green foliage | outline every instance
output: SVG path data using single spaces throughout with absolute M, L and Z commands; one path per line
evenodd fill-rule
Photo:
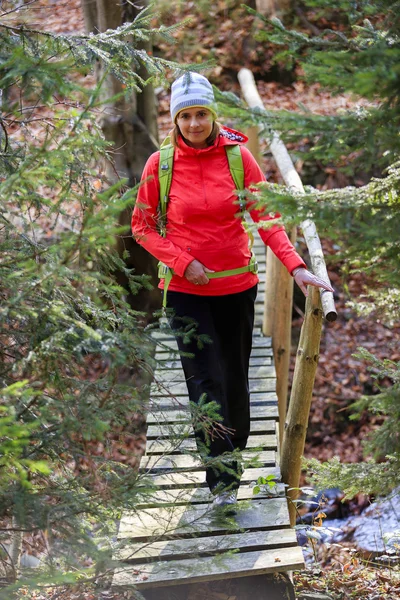
M 262 188 L 260 206 L 268 205 L 268 210 L 276 210 L 282 213 L 283 219 L 288 226 L 311 218 L 315 222 L 320 235 L 327 236 L 336 242 L 338 250 L 336 260 L 345 260 L 350 269 L 366 273 L 375 284 L 376 289 L 371 290 L 371 297 L 368 306 L 368 311 L 376 310 L 381 313 L 389 324 L 396 321 L 398 317 L 398 306 L 397 302 L 400 292 L 400 272 L 398 266 L 398 257 L 400 253 L 400 243 L 398 233 L 398 225 L 400 217 L 400 163 L 395 163 L 388 171 L 388 175 L 381 179 L 373 179 L 365 186 L 357 188 L 353 187 L 323 191 L 319 191 L 306 186 L 304 194 L 293 195 L 288 189 L 281 186 L 267 183 Z M 364 313 L 365 303 L 354 302 L 353 306 L 360 314 Z
M 316 36 L 297 29 L 287 29 L 278 18 L 268 19 L 259 15 L 265 26 L 261 33 L 262 39 L 276 46 L 275 61 L 299 67 L 307 84 L 317 83 L 332 94 L 349 94 L 360 101 L 355 109 L 338 111 L 337 115 L 329 117 L 312 114 L 308 110 L 295 114 L 283 111 L 273 112 L 279 123 L 277 128 L 286 142 L 302 142 L 302 158 L 320 162 L 325 165 L 334 162 L 350 175 L 360 169 L 368 172 L 374 169 L 376 173 L 393 163 L 399 155 L 400 147 L 399 136 L 393 133 L 399 129 L 400 113 L 400 78 L 399 63 L 400 53 L 398 5 L 388 0 L 376 2 L 353 3 L 349 2 L 335 3 L 336 18 L 342 23 L 335 29 L 324 29 Z M 306 9 L 320 7 L 326 16 L 326 2 L 307 0 L 304 4 Z M 265 124 L 271 115 L 262 114 L 254 115 L 254 121 Z
M 271 474 L 265 477 L 261 476 L 257 479 L 256 485 L 253 488 L 253 494 L 256 495 L 265 490 L 270 491 L 274 488 L 276 487 L 276 475 Z
M 355 420 L 361 418 L 365 411 L 382 417 L 383 423 L 371 432 L 368 438 L 364 440 L 365 452 L 370 457 L 366 462 L 359 464 L 342 464 L 338 457 L 322 464 L 314 459 L 305 462 L 312 473 L 311 480 L 319 489 L 334 487 L 340 487 L 345 493 L 347 497 L 352 497 L 361 491 L 367 494 L 381 495 L 391 492 L 400 482 L 400 436 L 399 432 L 400 412 L 400 364 L 389 360 L 380 360 L 364 348 L 360 348 L 355 356 L 369 362 L 372 377 L 380 388 L 380 393 L 370 396 L 363 396 L 350 407 L 352 411 L 350 419 Z M 390 380 L 391 386 L 383 386 L 378 382 Z
M 396 301 L 400 293 L 400 272 L 398 267 L 399 245 L 398 227 L 400 208 L 399 194 L 400 176 L 400 138 L 398 134 L 400 115 L 400 79 L 399 75 L 400 23 L 394 3 L 383 0 L 375 3 L 358 3 L 348 10 L 348 2 L 335 3 L 335 15 L 342 17 L 337 30 L 327 29 L 314 36 L 302 31 L 288 29 L 277 19 L 263 19 L 265 26 L 263 34 L 271 43 L 278 44 L 301 69 L 308 83 L 318 83 L 333 94 L 344 93 L 353 95 L 357 107 L 328 116 L 313 114 L 308 111 L 293 112 L 276 110 L 249 109 L 231 94 L 218 94 L 219 108 L 230 118 L 235 117 L 246 125 L 256 124 L 261 127 L 263 135 L 270 139 L 273 131 L 278 131 L 284 140 L 291 143 L 296 142 L 296 153 L 306 160 L 333 165 L 355 178 L 360 170 L 364 179 L 368 176 L 371 180 L 364 186 L 330 190 L 322 192 L 306 185 L 304 194 L 296 194 L 282 186 L 266 184 L 259 194 L 259 206 L 280 212 L 284 222 L 290 225 L 311 218 L 315 221 L 320 234 L 335 239 L 339 251 L 335 259 L 346 261 L 348 268 L 365 272 L 376 285 L 371 294 L 369 310 L 377 309 L 389 323 L 396 319 L 398 309 Z M 315 1 L 305 3 L 306 8 L 326 10 L 326 2 Z M 371 178 L 377 172 L 381 178 Z
M 339 110 L 333 115 L 314 114 L 301 106 L 298 112 L 275 110 L 249 109 L 231 94 L 218 94 L 220 112 L 239 121 L 246 126 L 257 125 L 268 140 L 276 130 L 304 161 L 328 165 L 340 170 L 359 185 L 324 191 L 305 185 L 304 193 L 295 193 L 286 187 L 267 183 L 259 188 L 258 207 L 281 213 L 283 221 L 290 226 L 312 218 L 320 234 L 336 241 L 337 256 L 328 258 L 344 261 L 347 269 L 364 273 L 371 288 L 361 302 L 353 300 L 352 305 L 361 314 L 375 311 L 389 326 L 398 320 L 398 301 L 400 296 L 399 243 L 400 198 L 400 138 L 398 134 L 400 122 L 400 33 L 399 4 L 388 0 L 356 3 L 343 0 L 333 5 L 325 0 L 307 0 L 303 3 L 307 17 L 313 21 L 314 35 L 297 27 L 290 29 L 277 19 L 267 19 L 258 15 L 265 25 L 259 39 L 276 47 L 275 61 L 288 67 L 295 67 L 308 84 L 317 84 L 332 95 L 345 94 L 352 99 L 353 109 Z M 373 376 L 378 383 L 385 381 L 377 395 L 362 398 L 352 406 L 355 419 L 365 410 L 382 416 L 383 424 L 366 440 L 365 453 L 373 458 L 360 465 L 344 465 L 336 458 L 324 464 L 308 460 L 308 468 L 314 471 L 312 480 L 319 488 L 338 486 L 351 496 L 361 491 L 368 493 L 386 493 L 399 483 L 399 364 L 378 360 L 365 350 L 360 350 L 361 357 L 372 362 Z M 336 23 L 334 28 L 316 30 L 320 20 Z
M 335 457 L 326 462 L 321 463 L 316 459 L 312 459 L 305 461 L 309 481 L 318 489 L 325 489 L 337 487 L 344 491 L 346 499 L 351 498 L 361 492 L 367 495 L 384 495 L 388 494 L 399 484 L 400 453 L 387 456 L 386 462 L 378 463 L 370 459 L 360 463 L 342 463 L 339 457 Z
M 371 396 L 363 396 L 351 406 L 353 413 L 351 419 L 359 419 L 366 410 L 372 414 L 383 416 L 383 424 L 377 429 L 373 431 L 365 442 L 366 452 L 371 455 L 377 460 L 396 453 L 400 453 L 400 434 L 399 430 L 400 416 L 400 364 L 390 360 L 380 360 L 365 349 L 360 348 L 356 357 L 363 359 L 371 364 L 370 370 L 372 379 L 376 380 L 381 393 Z M 392 383 L 391 387 L 384 387 L 378 383 L 383 380 L 388 380 Z
M 126 268 L 123 258 L 114 251 L 116 236 L 127 235 L 118 218 L 134 201 L 136 190 L 127 189 L 125 180 L 112 185 L 104 173 L 111 164 L 111 149 L 97 121 L 102 107 L 102 81 L 93 89 L 86 89 L 81 79 L 99 60 L 104 64 L 103 81 L 110 72 L 124 83 L 127 93 L 140 90 L 145 83 L 134 70 L 144 64 L 151 79 L 163 78 L 166 66 L 178 74 L 205 66 L 181 66 L 146 54 L 136 46 L 158 34 L 169 40 L 172 28 L 150 29 L 150 13 L 144 10 L 134 22 L 98 35 L 61 36 L 0 24 L 0 98 L 3 110 L 0 120 L 0 458 L 0 509 L 2 542 L 12 542 L 11 521 L 27 532 L 47 531 L 48 551 L 38 571 L 24 581 L 27 588 L 96 580 L 113 568 L 111 538 L 115 538 L 117 522 L 123 510 L 133 510 L 155 491 L 152 478 L 137 473 L 139 458 L 126 442 L 142 432 L 144 414 L 150 409 L 148 399 L 155 360 L 151 328 L 144 329 L 142 315 L 132 310 L 125 297 L 125 291 L 116 283 L 115 272 L 123 272 L 133 294 L 150 281 Z M 211 426 L 216 407 L 201 406 L 202 421 Z M 8 598 L 23 584 L 19 581 L 1 591 L 0 597 Z M 187 339 L 195 333 L 190 325 L 184 324 L 182 335 Z M 198 346 L 209 342 L 204 336 L 198 336 Z M 186 436 L 176 435 L 177 448 Z
M 11 518 L 26 532 L 46 531 L 50 550 L 34 583 L 75 581 L 79 578 L 103 574 L 110 565 L 110 547 L 105 541 L 115 534 L 115 524 L 123 509 L 134 509 L 138 496 L 144 493 L 138 486 L 134 455 L 121 462 L 119 449 L 125 454 L 124 437 L 135 435 L 146 406 L 153 361 L 154 344 L 141 322 L 141 315 L 132 310 L 114 276 L 117 271 L 125 273 L 132 293 L 149 284 L 146 278 L 128 270 L 114 249 L 116 237 L 126 233 L 119 224 L 120 213 L 132 204 L 136 190 L 128 190 L 123 180 L 112 186 L 104 173 L 111 149 L 98 124 L 101 86 L 87 90 L 81 85 L 82 77 L 100 57 L 108 72 L 120 78 L 129 90 L 139 90 L 144 83 L 132 67 L 145 65 L 151 77 L 162 75 L 166 65 L 179 71 L 177 65 L 148 56 L 136 45 L 154 35 L 169 36 L 168 28 L 149 29 L 150 14 L 146 11 L 119 29 L 96 35 L 61 36 L 0 24 L 0 86 L 3 111 L 0 118 L 0 462 L 0 507 L 2 541 L 8 543 L 12 535 Z M 82 568 L 85 562 L 93 565 L 90 571 Z M 11 588 L 6 588 L 4 597 L 10 597 Z

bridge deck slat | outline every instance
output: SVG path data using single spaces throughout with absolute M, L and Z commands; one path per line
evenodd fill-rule
M 197 471 L 186 471 L 162 473 L 156 472 L 150 473 L 140 473 L 138 477 L 138 486 L 142 485 L 147 492 L 150 486 L 161 489 L 166 489 L 189 488 L 200 487 L 208 489 L 205 479 L 205 474 L 204 469 Z M 247 468 L 242 475 L 241 480 L 241 486 L 252 486 L 260 476 L 266 477 L 269 475 L 273 475 L 275 479 L 280 480 L 280 468 L 275 464 L 273 467 L 251 468 Z
M 189 410 L 184 407 L 178 410 L 160 410 L 149 412 L 147 416 L 147 424 L 153 424 L 178 423 L 187 423 L 190 419 Z M 270 419 L 278 419 L 278 408 L 276 404 L 271 405 L 266 404 L 261 406 L 252 406 L 250 416 L 251 420 Z
M 156 396 L 152 395 L 149 406 L 149 410 L 161 410 L 165 411 L 170 410 L 179 410 L 177 409 L 187 410 L 189 405 L 189 399 L 187 395 L 165 396 Z M 275 392 L 255 392 L 250 395 L 250 406 L 252 412 L 253 407 L 270 406 L 277 405 L 277 398 Z
M 145 546 L 139 543 L 133 544 L 119 553 L 119 558 L 134 563 L 148 559 L 167 560 L 172 558 L 179 559 L 196 558 L 200 555 L 213 554 L 219 554 L 231 550 L 252 551 L 280 548 L 286 546 L 290 547 L 297 544 L 295 532 L 289 528 L 270 531 L 260 531 L 201 538 L 177 540 L 167 540 L 151 542 Z
M 175 424 L 155 426 L 156 425 L 149 425 L 147 431 L 147 440 L 183 437 L 193 437 L 194 433 L 191 424 L 187 423 L 185 424 Z M 273 433 L 276 431 L 275 420 L 260 420 L 258 421 L 251 421 L 250 430 L 250 437 L 254 434 L 263 434 Z
M 268 530 L 290 526 L 286 498 L 271 498 L 249 502 L 238 502 L 238 511 L 234 518 L 227 518 L 222 515 L 217 519 L 214 511 L 209 504 L 182 506 L 175 506 L 167 508 L 149 508 L 143 509 L 138 513 L 131 515 L 126 514 L 122 517 L 118 535 L 119 539 L 133 538 L 137 541 L 145 541 L 155 537 L 169 539 L 197 536 L 202 536 L 220 535 L 226 533 L 237 533 L 241 531 Z
M 146 455 L 169 454 L 174 454 L 181 453 L 185 451 L 196 451 L 196 443 L 194 438 L 188 439 L 182 439 L 179 435 L 175 439 L 161 440 L 147 440 Z M 257 448 L 267 450 L 277 450 L 277 438 L 275 434 L 270 435 L 255 435 L 249 436 L 247 447 L 248 449 Z
M 155 358 L 158 361 L 179 360 L 179 353 L 177 347 L 174 348 L 163 348 L 156 351 Z M 250 364 L 252 364 L 252 359 L 256 357 L 272 357 L 273 351 L 270 346 L 263 346 L 259 347 L 253 347 L 250 358 Z
M 180 383 L 186 381 L 184 374 L 180 366 L 174 369 L 170 368 L 168 370 L 160 369 L 155 370 L 155 378 L 157 382 L 164 383 Z M 275 367 L 271 365 L 267 366 L 255 366 L 251 365 L 249 369 L 249 379 L 254 379 L 275 378 L 276 374 Z
M 213 497 L 208 489 L 204 487 L 180 488 L 171 488 L 159 489 L 153 492 L 145 491 L 142 497 L 138 493 L 136 507 L 139 508 L 149 508 L 159 506 L 163 507 L 172 505 L 201 504 L 212 501 Z M 255 479 L 246 485 L 242 483 L 238 492 L 238 500 L 255 500 L 273 497 L 280 497 L 284 495 L 284 484 L 277 483 L 272 490 L 262 491 L 255 496 L 253 491 Z
M 179 358 L 174 359 L 176 360 L 160 360 L 157 366 L 156 373 L 160 373 L 162 375 L 164 371 L 168 370 L 171 371 L 181 371 L 182 367 Z M 250 364 L 250 370 L 257 368 L 266 367 L 272 367 L 272 356 L 255 356 L 251 357 Z
M 166 392 L 173 396 L 183 396 L 187 395 L 187 389 L 185 381 L 168 383 L 168 391 L 165 385 L 151 384 L 151 397 L 161 396 L 165 396 Z M 249 386 L 250 392 L 270 392 L 275 391 L 276 385 L 275 377 L 269 377 L 271 378 L 259 379 L 249 379 Z
M 178 454 L 169 456 L 157 455 L 144 455 L 140 463 L 140 470 L 146 470 L 150 469 L 159 471 L 164 470 L 198 470 L 203 468 L 203 464 L 198 456 L 192 456 L 188 454 Z M 256 466 L 274 466 L 276 459 L 276 452 L 272 450 L 265 451 L 247 450 L 242 453 L 245 462 L 249 461 Z
M 304 567 L 304 561 L 301 549 L 296 547 L 250 552 L 245 552 L 228 556 L 225 561 L 221 556 L 218 561 L 213 557 L 204 557 L 197 559 L 188 559 L 180 561 L 165 561 L 141 565 L 135 565 L 118 571 L 114 578 L 114 584 L 121 587 L 136 586 L 140 588 L 174 585 L 178 582 L 183 583 L 195 583 L 203 581 L 208 581 L 254 575 L 260 575 L 272 572 L 300 569 Z

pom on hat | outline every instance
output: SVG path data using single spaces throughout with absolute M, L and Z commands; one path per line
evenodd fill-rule
M 211 106 L 215 101 L 212 87 L 207 78 L 202 75 L 195 72 L 188 72 L 179 78 L 172 84 L 171 95 L 171 105 L 170 103 L 171 117 L 173 122 L 180 111 L 186 108 L 199 107 L 206 107 L 217 119 L 217 114 Z

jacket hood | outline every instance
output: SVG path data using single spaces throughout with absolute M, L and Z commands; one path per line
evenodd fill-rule
M 227 145 L 244 144 L 248 142 L 248 137 L 242 133 L 233 129 L 229 128 L 225 126 L 221 126 L 220 135 L 220 145 Z

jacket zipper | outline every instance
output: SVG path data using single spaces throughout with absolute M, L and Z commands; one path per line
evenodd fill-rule
M 200 156 L 197 156 L 198 161 L 199 163 L 199 167 L 201 179 L 202 186 L 203 188 L 204 204 L 206 208 L 208 208 L 207 197 L 206 193 L 206 189 L 205 185 L 204 180 L 202 165 Z

